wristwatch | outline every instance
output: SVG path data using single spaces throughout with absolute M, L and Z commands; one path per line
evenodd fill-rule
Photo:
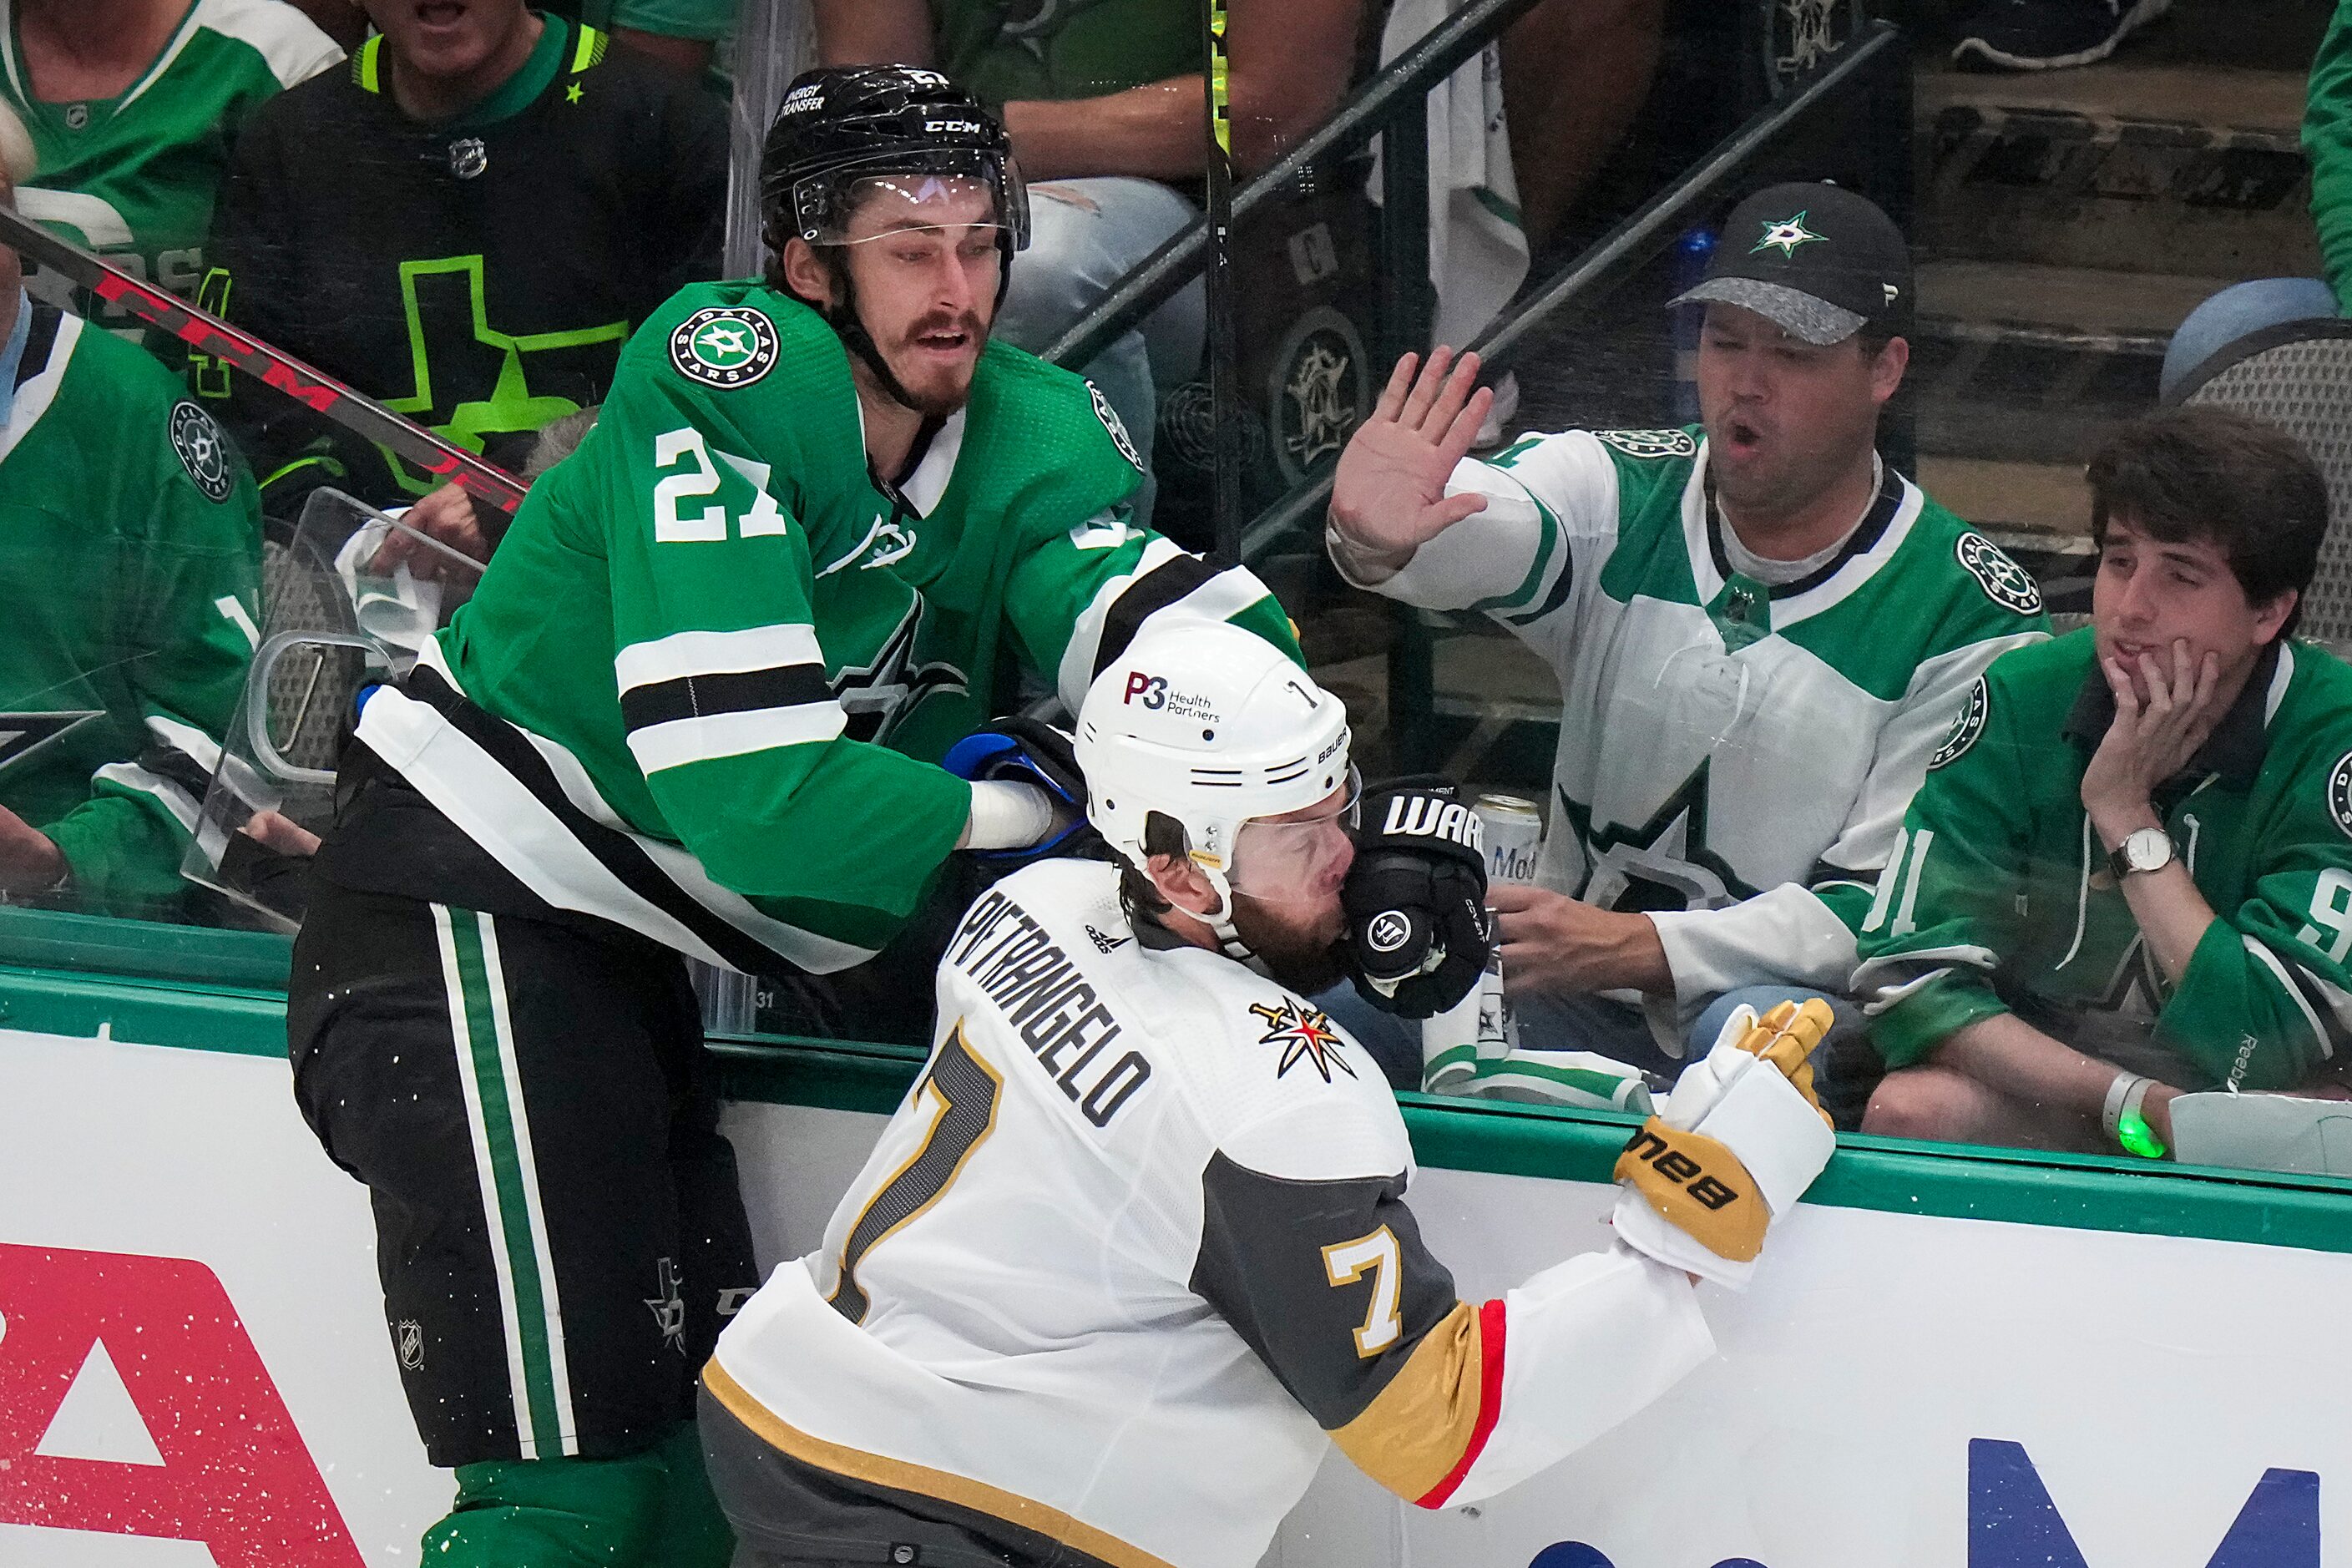
M 2165 830 L 2159 827 L 2144 827 L 2132 831 L 2110 852 L 2109 868 L 2119 883 L 2127 875 L 2155 872 L 2171 863 L 2175 857 L 2175 846 Z

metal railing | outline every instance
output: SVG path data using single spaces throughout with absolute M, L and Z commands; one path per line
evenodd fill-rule
M 1327 122 L 1234 193 L 1235 222 L 1275 197 L 1307 168 L 1381 139 L 1382 215 L 1379 244 L 1380 333 L 1373 363 L 1384 367 L 1404 351 L 1425 349 L 1434 305 L 1428 279 L 1426 95 L 1530 8 L 1537 0 L 1474 0 L 1353 91 Z M 1761 153 L 1780 141 L 1812 110 L 1880 70 L 1907 73 L 1897 27 L 1881 20 L 1864 24 L 1845 46 L 1822 58 L 1651 201 L 1493 321 L 1471 346 L 1496 367 L 1508 365 L 1534 329 L 1571 306 L 1588 305 L 1672 244 Z M 1197 219 L 1157 249 L 1043 353 L 1056 364 L 1082 366 L 1203 270 L 1209 240 L 1206 219 Z M 1331 486 L 1328 475 L 1299 485 L 1243 528 L 1236 518 L 1220 518 L 1216 552 L 1223 560 L 1251 560 L 1320 510 Z

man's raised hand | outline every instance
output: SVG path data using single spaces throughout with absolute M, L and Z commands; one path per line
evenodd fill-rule
M 1446 497 L 1445 485 L 1456 464 L 1467 454 L 1493 401 L 1492 390 L 1475 387 L 1480 359 L 1440 346 L 1423 364 L 1411 353 L 1399 360 L 1373 413 L 1350 438 L 1337 467 L 1330 505 L 1331 521 L 1344 540 L 1370 554 L 1404 558 L 1448 526 L 1484 509 L 1485 499 L 1473 493 Z

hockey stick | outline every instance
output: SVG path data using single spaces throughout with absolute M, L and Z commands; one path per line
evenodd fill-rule
M 384 447 L 437 479 L 454 481 L 471 495 L 507 514 L 517 510 L 527 488 L 521 480 L 470 452 L 453 445 L 322 373 L 167 292 L 163 291 L 37 226 L 9 208 L 0 207 L 0 245 L 5 245 L 110 304 L 115 304 L 193 347 L 269 384 L 352 433 Z
M 1205 188 L 1209 256 L 1204 281 L 1213 457 L 1212 520 L 1215 559 L 1221 566 L 1238 563 L 1241 518 L 1241 473 L 1245 424 L 1239 396 L 1234 289 L 1230 261 L 1233 182 L 1226 0 L 1206 0 L 1206 93 L 1210 131 Z

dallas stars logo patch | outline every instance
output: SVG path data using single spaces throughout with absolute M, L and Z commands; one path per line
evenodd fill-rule
M 211 417 L 192 402 L 182 400 L 174 405 L 169 416 L 169 436 L 174 450 L 193 481 L 214 502 L 225 501 L 234 485 L 234 473 L 222 436 Z
M 1956 761 L 1971 748 L 1982 731 L 1989 710 L 1989 691 L 1985 679 L 1979 676 L 1972 684 L 1961 710 L 1957 716 L 1946 738 L 1927 761 L 1927 771 L 1936 771 Z
M 1751 248 L 1750 254 L 1759 253 L 1768 248 L 1779 248 L 1785 258 L 1792 256 L 1795 249 L 1806 243 L 1823 242 L 1827 237 L 1809 230 L 1805 226 L 1808 211 L 1801 211 L 1790 218 L 1764 222 L 1760 237 Z
M 751 384 L 765 376 L 776 363 L 780 347 L 772 323 L 758 310 L 736 308 L 708 308 L 696 312 L 674 329 L 668 342 L 673 367 L 688 378 L 713 387 L 730 388 Z
M 2333 818 L 2347 837 L 2352 837 L 2352 752 L 2348 752 L 2334 765 L 2326 787 L 2327 806 Z
M 1657 460 L 1691 458 L 1696 454 L 1696 442 L 1687 431 L 1676 428 L 1607 430 L 1592 432 L 1598 439 L 1637 459 Z
M 1956 557 L 1994 602 L 2021 615 L 2040 614 L 2044 603 L 2033 577 L 1985 536 L 1972 531 L 1962 534 L 1956 547 Z
M 1340 1052 L 1345 1043 L 1325 1012 L 1294 1000 L 1286 1000 L 1277 1006 L 1253 1003 L 1247 1010 L 1269 1026 L 1258 1043 L 1281 1046 L 1284 1049 L 1276 1072 L 1278 1079 L 1301 1060 L 1310 1063 L 1326 1083 L 1332 1082 L 1334 1067 L 1354 1079 L 1356 1071 Z
M 1120 453 L 1132 465 L 1141 471 L 1145 467 L 1121 419 L 1100 389 L 1089 381 L 1087 385 L 1095 412 Z
M 87 722 L 103 718 L 103 710 L 65 710 L 31 712 L 0 712 L 0 773 L 8 771 L 44 747 Z

